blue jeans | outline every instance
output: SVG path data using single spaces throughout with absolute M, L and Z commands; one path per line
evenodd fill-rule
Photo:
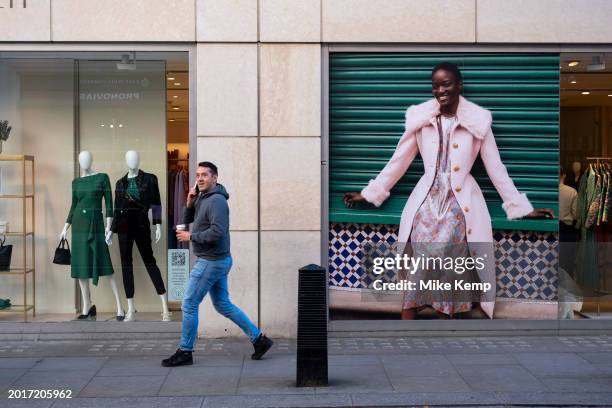
M 217 312 L 230 319 L 244 331 L 253 344 L 261 333 L 260 331 L 243 312 L 230 301 L 228 290 L 228 274 L 232 265 L 232 259 L 229 255 L 227 258 L 218 260 L 209 260 L 198 258 L 190 274 L 188 286 L 182 305 L 183 316 L 180 349 L 184 351 L 192 351 L 197 338 L 199 306 L 208 292 L 210 292 L 211 300 Z

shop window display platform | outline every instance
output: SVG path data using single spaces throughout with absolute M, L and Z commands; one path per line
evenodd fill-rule
M 80 340 L 113 339 L 149 340 L 176 339 L 180 337 L 182 316 L 181 312 L 173 312 L 171 322 L 161 322 L 159 313 L 138 312 L 136 321 L 130 322 L 117 322 L 113 313 L 99 313 L 96 321 L 75 321 L 76 315 L 70 314 L 38 314 L 36 318 L 25 323 L 16 316 L 2 316 L 0 323 L 0 341 L 11 340 Z

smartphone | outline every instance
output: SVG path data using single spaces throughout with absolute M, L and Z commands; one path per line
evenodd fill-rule
M 197 180 L 194 185 L 194 188 L 196 192 L 196 195 L 199 194 L 200 190 L 199 192 L 199 188 L 198 185 Z

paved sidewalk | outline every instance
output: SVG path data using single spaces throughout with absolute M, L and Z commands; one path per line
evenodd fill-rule
M 296 365 L 294 341 L 280 340 L 262 362 L 249 360 L 251 349 L 247 342 L 234 340 L 203 340 L 198 343 L 194 367 L 162 368 L 159 361 L 174 351 L 177 343 L 169 340 L 149 341 L 128 340 L 112 341 L 50 341 L 22 342 L 6 341 L 0 344 L 0 407 L 215 407 L 366 407 L 427 405 L 432 406 L 552 406 L 612 406 L 612 336 L 523 336 L 519 337 L 330 338 L 329 387 L 299 388 L 294 387 Z M 72 390 L 72 399 L 7 399 L 8 391 L 31 389 Z

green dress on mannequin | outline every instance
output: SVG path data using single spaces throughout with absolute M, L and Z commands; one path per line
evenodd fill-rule
M 102 214 L 102 198 L 104 198 L 106 217 L 113 217 L 113 209 L 111 187 L 108 175 L 103 173 L 99 173 L 89 176 L 76 178 L 72 183 L 72 205 L 66 222 L 72 224 L 71 269 L 71 277 L 83 279 L 91 278 L 94 285 L 97 285 L 99 276 L 110 275 L 114 273 L 108 248 L 105 239 L 105 231 Z

